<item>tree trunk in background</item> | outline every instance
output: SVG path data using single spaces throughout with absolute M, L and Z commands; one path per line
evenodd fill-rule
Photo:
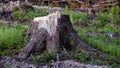
M 42 17 L 38 17 L 34 18 L 34 19 L 31 23 L 29 28 L 27 32 L 27 37 L 31 38 L 30 39 L 29 43 L 23 48 L 21 49 L 19 53 L 16 57 L 16 59 L 20 60 L 24 60 L 24 59 L 28 58 L 29 55 L 34 52 L 40 52 L 45 49 L 49 51 L 47 52 L 54 53 L 56 54 L 59 50 L 60 52 L 61 47 L 63 47 L 67 50 L 72 50 L 76 49 L 80 51 L 84 50 L 85 51 L 89 53 L 91 52 L 95 52 L 93 51 L 95 50 L 81 40 L 73 28 L 73 27 L 70 21 L 69 16 L 61 14 L 62 13 L 57 12 L 52 14 L 51 14 L 47 16 Z M 99 53 L 96 50 L 95 54 Z

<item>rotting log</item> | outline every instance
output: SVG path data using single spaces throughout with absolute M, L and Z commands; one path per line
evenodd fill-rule
M 18 54 L 15 58 L 22 61 L 23 60 L 27 59 L 31 53 L 38 52 L 40 52 L 44 50 L 45 49 L 49 51 L 47 52 L 54 53 L 56 54 L 63 46 L 66 50 L 76 50 L 74 49 L 81 51 L 83 50 L 87 52 L 88 53 L 99 54 L 103 56 L 105 55 L 101 54 L 101 52 L 97 51 L 82 41 L 73 28 L 72 23 L 71 25 L 70 19 L 68 15 L 64 15 L 59 12 L 55 12 L 57 13 L 50 14 L 47 16 L 42 17 L 38 17 L 34 18 L 30 25 L 30 26 L 27 32 L 27 37 L 31 38 L 30 39 L 30 40 L 26 46 L 22 48 Z

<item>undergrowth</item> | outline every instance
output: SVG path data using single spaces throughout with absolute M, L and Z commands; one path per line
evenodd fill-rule
M 52 59 L 53 61 L 57 59 L 56 58 L 55 54 L 49 53 L 47 52 L 49 51 L 45 51 L 40 54 L 35 54 L 30 56 L 29 59 L 30 61 L 31 59 L 32 63 L 37 64 L 40 62 L 40 65 L 42 63 L 43 64 L 48 63 L 46 64 L 52 63 Z
M 30 22 L 32 18 L 42 16 L 48 15 L 47 14 L 45 10 L 36 10 L 38 9 L 35 10 L 27 9 L 23 11 L 18 10 L 14 10 L 12 14 L 16 19 L 21 20 L 28 20 L 26 21 Z
M 119 59 L 120 55 L 120 41 L 119 43 L 120 37 L 119 38 L 120 30 L 120 26 L 119 28 L 120 22 L 120 18 L 118 13 L 120 12 L 120 8 L 117 6 L 113 6 L 112 8 L 105 12 L 100 12 L 96 13 L 95 17 L 91 17 L 94 15 L 90 14 L 92 15 L 86 13 L 80 12 L 75 12 L 68 10 L 70 9 L 66 7 L 64 13 L 70 16 L 70 19 L 74 27 L 74 28 L 78 34 L 83 40 L 86 43 L 94 48 L 103 52 L 110 55 L 110 58 L 107 58 L 105 61 L 105 63 L 111 64 L 114 67 L 119 67 L 120 61 L 115 60 L 118 59 Z M 95 34 L 91 36 L 90 36 L 86 33 L 114 33 L 118 34 L 118 36 L 116 35 L 115 37 L 109 34 L 109 36 L 108 36 L 104 34 L 99 35 Z M 81 55 L 77 54 L 76 58 L 81 58 Z M 100 62 L 103 62 L 99 60 L 95 62 L 102 63 Z M 115 58 L 111 57 L 113 56 L 117 58 Z M 87 24 L 87 26 L 85 25 L 83 24 Z
M 107 53 L 109 53 L 116 56 L 120 56 L 120 48 L 119 43 L 120 45 L 119 40 L 120 38 L 118 37 L 114 37 L 110 38 L 103 35 L 99 36 L 101 35 L 97 35 L 88 37 L 86 34 L 89 32 L 116 32 L 120 33 L 119 32 L 120 27 L 115 27 L 113 21 L 117 21 L 118 24 L 120 22 L 118 19 L 119 17 L 117 16 L 119 11 L 118 8 L 119 10 L 119 8 L 115 6 L 113 7 L 108 11 L 104 12 L 99 12 L 94 19 L 90 18 L 92 19 L 89 19 L 88 18 L 90 15 L 86 13 L 78 12 L 67 11 L 69 10 L 67 9 L 65 10 L 65 14 L 69 15 L 71 20 L 73 23 L 74 27 L 76 31 L 83 40 L 90 45 L 95 48 Z M 83 22 L 91 24 L 88 27 L 84 26 L 83 28 L 83 25 L 75 25 L 74 23 L 82 24 L 81 23 Z M 87 19 L 88 20 L 90 21 L 88 23 Z M 118 26 L 120 25 L 116 25 Z M 118 29 L 115 29 L 116 28 Z
M 105 33 L 109 32 L 118 33 L 119 35 L 120 31 L 120 26 L 119 28 L 120 22 L 120 18 L 118 13 L 120 12 L 119 10 L 120 8 L 118 6 L 114 6 L 109 10 L 105 12 L 98 12 L 94 18 L 90 15 L 86 13 L 82 12 L 78 12 L 70 11 L 68 7 L 66 5 L 65 11 L 62 13 L 69 15 L 71 21 L 74 27 L 74 28 L 78 34 L 83 40 L 84 41 L 88 44 L 94 48 L 106 53 L 110 55 L 110 57 L 103 61 L 106 63 L 110 65 L 110 64 L 117 68 L 118 66 L 119 68 L 120 61 L 115 59 L 119 59 L 120 55 L 120 41 L 119 43 L 120 38 L 119 36 L 115 37 L 111 36 L 107 36 L 103 34 L 101 35 L 97 35 L 88 36 L 87 33 L 90 32 L 101 32 Z M 11 26 L 7 25 L 3 25 L 1 26 L 0 27 L 0 55 L 9 55 L 15 52 L 19 52 L 18 51 L 23 45 L 23 44 L 27 42 L 27 39 L 23 36 L 25 29 L 22 25 L 17 25 Z M 30 20 L 35 17 L 39 16 L 43 16 L 48 14 L 43 10 L 33 10 L 27 9 L 29 10 L 21 11 L 17 10 L 13 11 L 12 15 L 18 19 L 26 19 Z M 42 54 L 33 56 L 30 57 L 35 64 L 39 62 L 40 61 L 45 61 L 43 62 L 48 63 L 52 62 L 53 59 L 55 59 L 55 55 L 54 54 L 50 54 L 47 52 L 43 52 Z M 75 52 L 73 56 L 71 57 L 73 57 L 81 62 L 88 60 L 88 58 L 91 58 L 90 55 L 84 52 Z M 103 62 L 95 57 L 94 59 L 96 59 L 95 62 L 99 64 L 103 64 Z M 87 24 L 87 26 L 86 26 L 82 24 Z
M 0 55 L 8 55 L 12 54 L 16 52 L 22 47 L 25 42 L 27 42 L 27 39 L 23 37 L 23 36 L 25 29 L 23 26 L 19 25 L 9 26 L 11 25 L 0 25 Z

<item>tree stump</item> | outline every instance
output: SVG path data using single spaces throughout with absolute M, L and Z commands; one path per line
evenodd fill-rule
M 70 19 L 68 15 L 61 14 L 60 12 L 55 12 L 57 13 L 50 14 L 47 16 L 42 17 L 38 17 L 34 18 L 30 25 L 30 26 L 27 32 L 27 37 L 31 38 L 30 39 L 29 43 L 23 48 L 20 51 L 16 58 L 16 59 L 23 60 L 27 59 L 31 53 L 38 52 L 40 52 L 45 49 L 49 51 L 47 52 L 53 53 L 57 53 L 60 49 L 62 46 L 67 50 L 72 50 L 76 49 L 80 51 L 83 50 L 89 53 L 92 52 L 96 51 L 91 47 L 82 41 L 73 28 L 72 23 L 71 25 Z M 96 54 L 97 50 L 95 53 Z

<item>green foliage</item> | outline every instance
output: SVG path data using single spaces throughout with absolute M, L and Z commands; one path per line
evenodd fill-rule
M 88 15 L 86 14 L 88 13 L 78 12 L 74 12 L 67 9 L 67 6 L 64 12 L 64 14 L 70 15 L 69 16 L 72 23 L 83 22 L 86 20 Z
M 38 64 L 40 60 L 40 55 L 31 55 L 29 59 L 32 59 L 32 61 L 34 64 Z
M 98 64 L 105 64 L 103 63 L 107 64 L 112 65 L 116 68 L 120 67 L 118 66 L 116 66 L 120 64 L 120 60 L 115 60 L 120 58 L 117 57 L 120 57 L 120 44 L 119 40 L 120 40 L 119 36 L 115 37 L 109 37 L 103 34 L 99 35 L 97 34 L 90 36 L 87 35 L 88 32 L 92 33 L 92 32 L 96 33 L 103 32 L 101 33 L 111 32 L 115 32 L 120 33 L 120 27 L 116 27 L 118 28 L 116 30 L 115 27 L 112 25 L 116 23 L 119 24 L 116 26 L 119 26 L 120 18 L 118 14 L 120 11 L 117 9 L 120 9 L 118 6 L 113 6 L 111 9 L 105 12 L 99 12 L 94 19 L 89 19 L 88 19 L 87 15 L 88 14 L 84 15 L 84 13 L 80 12 L 81 14 L 79 17 L 79 13 L 75 12 L 71 13 L 73 12 L 67 10 L 68 12 L 64 14 L 68 14 L 69 15 L 72 22 L 76 31 L 80 37 L 81 37 L 83 41 L 88 44 L 94 48 L 99 50 L 105 53 L 110 54 L 110 57 L 105 60 L 104 59 L 104 63 L 99 59 L 95 61 Z M 84 60 L 87 59 L 86 56 L 76 53 L 74 54 L 77 54 L 73 56 L 78 60 L 86 61 Z M 82 27 L 80 24 L 80 26 L 77 24 L 73 24 L 77 22 L 85 22 L 90 24 L 89 27 Z M 115 58 L 111 56 L 115 56 L 117 58 Z M 90 21 L 88 23 L 87 19 Z M 83 14 L 83 17 L 80 16 Z M 84 56 L 86 58 L 82 58 Z
M 116 65 L 118 62 L 120 65 L 120 59 L 114 56 L 110 56 L 104 60 L 107 61 L 108 64 L 112 65 Z
M 5 55 L 7 55 L 13 52 L 14 51 L 18 51 L 21 47 L 23 44 L 24 43 L 28 41 L 23 37 L 23 35 L 25 30 L 22 26 L 18 25 L 10 26 L 6 25 L 2 25 L 1 27 L 0 25 L 0 54 Z
M 14 10 L 12 14 L 13 16 L 19 19 L 25 19 L 23 18 L 30 20 L 35 17 L 38 16 L 43 16 L 47 15 L 46 11 L 44 10 L 32 10 L 28 9 L 24 11 Z
M 49 53 L 46 51 L 42 52 L 44 53 L 39 54 L 31 55 L 30 59 L 32 59 L 32 61 L 34 64 L 38 64 L 39 62 L 44 63 L 51 63 L 53 59 L 54 61 L 56 58 L 54 54 L 50 53 Z
M 23 18 L 25 16 L 25 12 L 19 11 L 14 11 L 12 15 L 18 18 Z
M 114 21 L 116 21 L 118 16 L 119 10 L 120 10 L 119 6 L 114 6 L 110 9 L 109 13 L 110 19 Z
M 91 22 L 94 22 L 92 23 L 100 27 L 102 27 L 109 23 L 110 25 L 110 23 L 115 24 L 117 22 L 118 22 L 119 19 L 118 14 L 120 11 L 118 10 L 120 10 L 119 6 L 113 6 L 111 9 L 105 12 L 99 12 L 97 15 L 96 19 L 95 19 Z
M 89 21 L 93 23 L 88 27 L 83 27 L 79 26 L 79 27 L 75 25 L 74 26 L 74 27 L 76 31 L 83 40 L 90 45 L 95 48 L 107 53 L 109 53 L 116 56 L 120 56 L 120 49 L 119 44 L 120 44 L 119 42 L 120 38 L 117 37 L 109 38 L 103 35 L 102 36 L 100 35 L 91 36 L 91 37 L 86 36 L 86 33 L 89 32 L 118 32 L 119 34 L 120 28 L 119 26 L 115 31 L 113 24 L 113 21 L 118 21 L 119 16 L 118 18 L 119 7 L 117 6 L 113 6 L 111 9 L 105 12 L 100 12 L 95 16 L 97 17 L 93 19 L 89 19 L 91 20 Z M 78 19 L 75 15 L 75 14 L 71 13 L 74 15 L 75 17 L 72 17 L 76 19 L 72 19 L 73 21 L 74 23 L 76 20 L 79 21 L 80 16 L 78 16 Z M 81 17 L 81 19 L 85 20 L 85 19 Z M 77 15 L 80 13 L 76 13 L 76 14 Z M 112 18 L 114 19 L 111 19 Z
M 109 53 L 116 56 L 120 56 L 120 49 L 118 45 L 116 44 L 120 43 L 117 41 L 120 40 L 119 38 L 107 38 L 104 36 L 95 36 L 89 37 L 83 36 L 82 39 L 90 45 L 95 48 L 107 53 Z
M 55 54 L 51 53 L 49 53 L 46 51 L 44 51 L 40 56 L 40 61 L 43 61 L 45 63 L 51 63 L 53 59 L 54 61 L 56 59 Z
M 93 21 L 93 23 L 99 26 L 100 27 L 105 26 L 108 22 L 109 24 L 109 19 L 110 21 L 109 16 L 107 12 L 102 13 L 104 12 L 100 12 L 98 13 L 96 18 L 97 22 L 94 23 Z
M 65 7 L 64 13 L 69 13 L 69 9 L 67 5 Z
M 119 16 L 118 18 L 119 15 L 118 15 L 120 11 L 118 10 L 120 10 L 119 6 L 113 6 L 109 12 L 109 14 L 111 21 L 112 22 L 115 29 L 116 31 L 117 26 L 116 28 L 116 24 L 119 20 Z
M 74 19 L 74 22 L 82 22 L 86 20 L 87 14 L 85 13 L 77 13 L 71 12 L 70 16 L 73 21 Z
M 89 57 L 90 59 L 90 55 L 85 52 L 86 51 L 78 52 L 76 51 L 73 55 L 73 57 L 81 62 L 83 62 L 87 60 Z

